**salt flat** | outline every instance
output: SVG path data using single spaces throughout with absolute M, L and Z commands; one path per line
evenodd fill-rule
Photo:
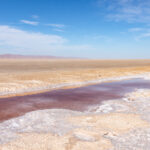
M 126 98 L 115 100 L 105 101 L 96 112 L 79 112 L 61 109 L 54 109 L 34 111 L 26 114 L 26 115 L 13 119 L 0 123 L 0 135 L 1 133 L 0 142 L 1 142 L 0 149 L 3 150 L 20 150 L 18 149 L 27 150 L 46 150 L 50 149 L 55 150 L 81 150 L 85 149 L 90 150 L 122 150 L 127 149 L 131 150 L 136 149 L 148 150 L 150 141 L 149 139 L 150 133 L 150 119 L 149 114 L 150 98 L 149 96 L 150 90 L 136 91 L 127 95 Z M 135 95 L 139 95 L 133 99 L 130 97 Z M 138 142 L 142 140 L 142 143 Z
M 63 109 L 57 109 L 39 110 L 31 112 L 19 117 L 5 121 L 0 123 L 0 150 L 58 150 L 116 150 L 149 150 L 150 146 L 150 114 L 149 108 L 150 104 L 150 91 L 147 89 L 139 89 L 126 94 L 124 98 L 106 101 L 98 106 L 96 105 L 93 111 L 88 111 L 82 112 Z M 0 91 L 1 95 L 6 97 L 10 96 L 23 95 L 37 93 L 47 90 L 51 90 L 57 85 L 66 84 L 60 88 L 73 88 L 75 83 L 80 83 L 90 81 L 107 81 L 108 78 L 112 80 L 122 79 L 141 76 L 146 79 L 150 79 L 150 60 L 70 60 L 62 60 L 57 59 L 51 60 L 30 60 L 26 59 L 22 60 L 19 59 L 15 60 L 8 59 L 4 60 L 0 60 Z M 83 86 L 78 84 L 75 86 Z
M 34 93 L 61 87 L 68 87 L 81 86 L 80 83 L 90 81 L 96 80 L 100 80 L 106 78 L 112 78 L 117 77 L 134 75 L 142 73 L 150 72 L 150 60 L 104 60 L 70 59 L 0 59 L 0 95 L 6 96 L 11 95 L 25 94 Z

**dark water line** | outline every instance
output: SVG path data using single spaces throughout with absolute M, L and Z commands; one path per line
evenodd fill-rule
M 2 121 L 23 115 L 28 112 L 41 109 L 50 109 L 54 108 L 59 109 L 69 109 L 78 111 L 82 111 L 86 110 L 89 106 L 97 104 L 99 104 L 103 101 L 122 98 L 126 93 L 131 92 L 137 88 L 143 88 L 150 89 L 150 81 L 139 78 L 140 79 L 133 79 L 114 82 L 108 83 L 103 83 L 99 84 L 91 85 L 84 87 L 76 88 L 72 89 L 56 90 L 48 92 L 37 94 L 32 95 L 20 96 L 5 98 L 0 98 L 0 121 Z

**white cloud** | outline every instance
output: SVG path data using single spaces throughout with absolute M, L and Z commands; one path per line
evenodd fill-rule
M 138 41 L 144 38 L 150 38 L 150 32 L 146 32 L 148 33 L 143 33 L 140 35 L 136 36 L 136 38 L 134 38 Z
M 46 25 L 57 28 L 64 28 L 66 26 L 63 24 L 46 24 Z
M 34 19 L 38 19 L 40 17 L 37 15 L 32 15 L 31 17 Z
M 55 28 L 52 30 L 60 32 L 64 32 L 64 30 L 59 28 Z
M 132 33 L 132 35 L 133 35 L 135 40 L 138 41 L 142 39 L 149 38 L 150 36 L 150 29 L 148 28 L 143 28 L 145 27 L 141 28 L 138 27 L 136 28 L 137 27 L 128 29 L 128 32 Z
M 21 20 L 19 21 L 25 24 L 34 25 L 35 26 L 39 24 L 39 22 L 26 20 Z
M 142 35 L 141 34 L 141 38 L 148 37 L 150 37 L 150 33 L 146 33 Z
M 107 14 L 106 15 L 109 19 L 117 21 L 125 21 L 131 23 L 138 22 L 145 23 L 149 23 L 150 21 L 150 1 L 148 0 L 112 0 L 107 2 L 106 0 L 99 0 L 100 2 L 100 7 L 104 7 L 107 12 L 106 12 Z
M 55 49 L 63 44 L 67 41 L 66 39 L 60 36 L 54 35 L 46 34 L 35 32 L 30 32 L 14 28 L 15 27 L 5 26 L 0 26 L 0 46 L 5 47 L 5 48 L 10 47 L 13 49 L 18 49 L 22 50 L 33 51 L 37 50 L 39 51 Z
M 0 53 L 10 53 L 14 52 L 23 54 L 27 54 L 50 55 L 55 55 L 70 56 L 68 55 L 73 56 L 74 53 L 77 54 L 80 52 L 90 50 L 94 50 L 94 48 L 92 46 L 88 45 L 70 45 L 68 42 L 68 40 L 61 36 L 55 35 L 45 34 L 38 32 L 31 32 L 19 29 L 5 25 L 5 26 L 0 25 Z
M 136 32 L 143 31 L 145 29 L 141 28 L 131 28 L 130 27 L 129 32 Z
M 104 42 L 111 42 L 112 40 L 112 38 L 108 36 L 102 35 L 96 35 L 92 37 L 94 40 L 100 40 Z
M 63 24 L 44 24 L 51 27 L 53 27 L 51 28 L 55 31 L 61 32 L 64 32 L 64 28 L 67 27 Z

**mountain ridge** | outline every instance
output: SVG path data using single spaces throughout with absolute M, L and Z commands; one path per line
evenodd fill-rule
M 13 54 L 0 54 L 0 59 L 59 59 L 68 58 L 66 57 L 53 56 L 49 55 L 27 55 Z

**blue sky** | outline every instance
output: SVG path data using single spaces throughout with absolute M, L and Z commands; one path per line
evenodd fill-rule
M 150 0 L 0 0 L 0 54 L 10 53 L 15 54 L 40 55 L 50 55 L 72 57 L 83 57 L 92 58 L 111 59 L 150 58 Z

